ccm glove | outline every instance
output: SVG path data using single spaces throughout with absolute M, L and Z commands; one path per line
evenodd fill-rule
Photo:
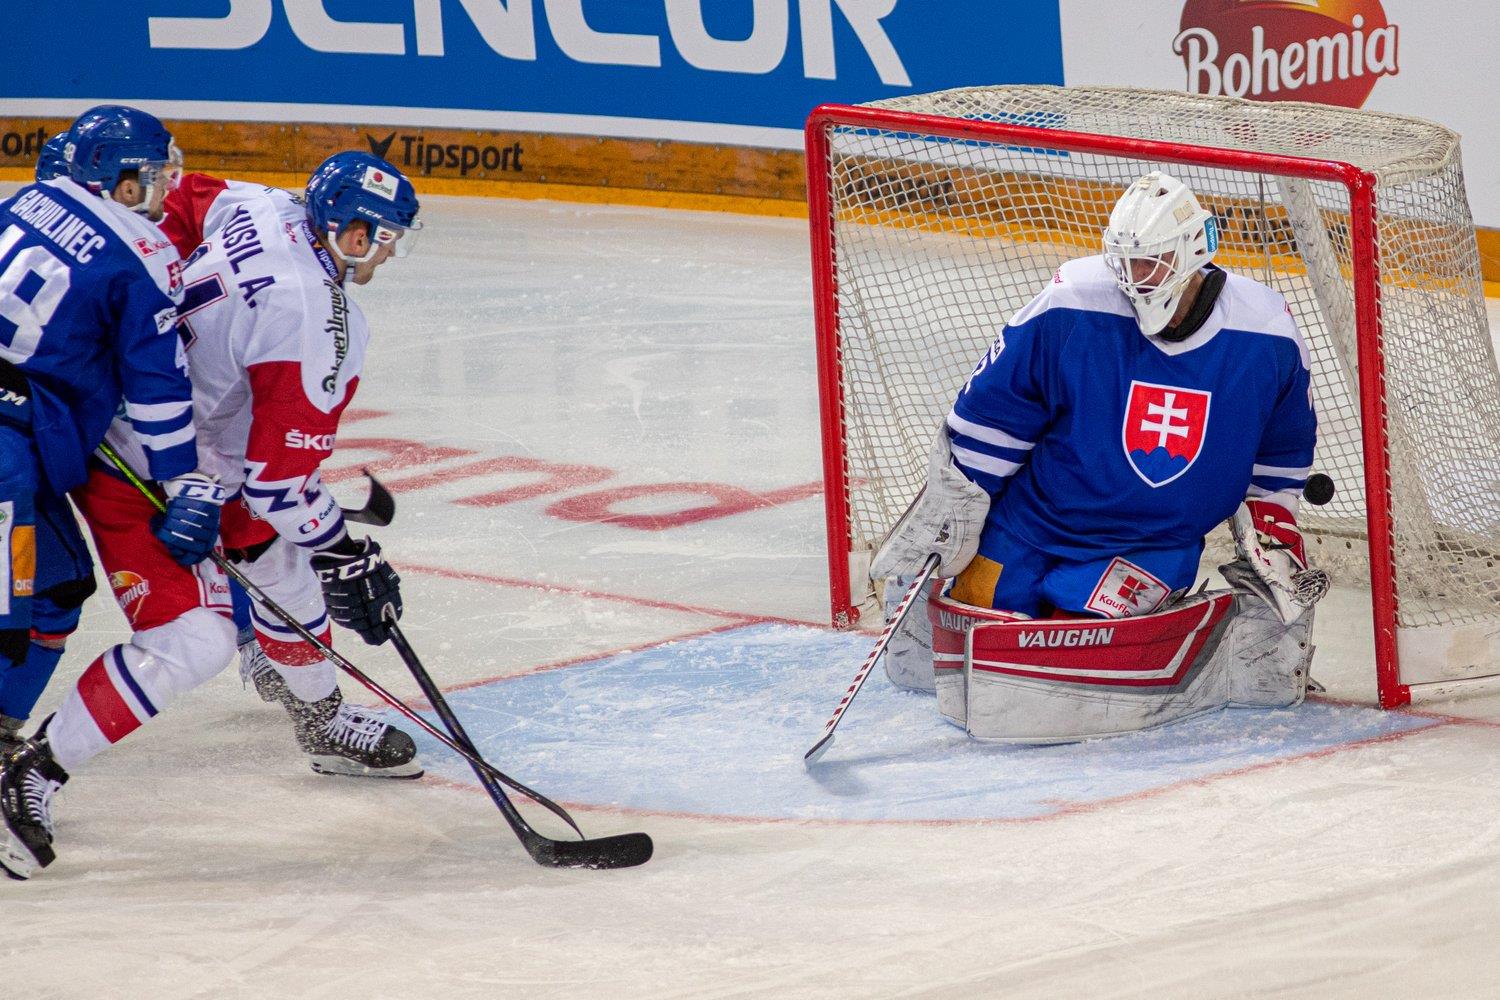
M 310 562 L 321 584 L 328 612 L 335 622 L 358 633 L 368 644 L 379 645 L 388 638 L 387 621 L 399 620 L 402 610 L 398 575 L 384 559 L 377 543 L 369 538 L 357 540 L 345 538 L 335 548 L 315 553 Z
M 218 482 L 201 473 L 194 472 L 169 480 L 162 485 L 167 497 L 165 512 L 154 516 L 151 523 L 152 532 L 168 551 L 173 560 L 185 567 L 193 566 L 208 557 L 218 540 L 221 508 L 225 498 L 225 490 Z

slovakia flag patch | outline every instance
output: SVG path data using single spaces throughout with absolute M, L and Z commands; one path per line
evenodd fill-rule
M 1127 459 L 1138 476 L 1153 488 L 1165 485 L 1180 477 L 1193 465 L 1202 449 L 1210 407 L 1211 393 L 1203 391 L 1136 381 L 1132 381 L 1122 428 L 1122 443 Z

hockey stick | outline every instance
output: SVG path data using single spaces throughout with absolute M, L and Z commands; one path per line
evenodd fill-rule
M 859 691 L 873 667 L 887 647 L 892 637 L 915 603 L 915 598 L 936 570 L 939 563 L 939 555 L 933 554 L 928 557 L 918 577 L 909 587 L 891 619 L 886 625 L 872 650 L 849 686 L 843 698 L 825 725 L 823 734 L 804 756 L 804 764 L 809 767 L 817 763 L 833 744 L 834 732 L 847 708 Z
M 477 770 L 481 769 L 492 779 L 530 798 L 562 819 L 582 838 L 582 833 L 567 811 L 550 799 L 510 777 L 491 765 L 476 753 L 456 742 L 363 672 L 350 661 L 321 640 L 269 597 L 237 568 L 218 552 L 212 552 L 209 558 L 222 570 L 242 586 L 253 598 L 337 666 L 422 730 L 469 762 Z M 165 504 L 110 445 L 101 442 L 99 450 L 159 512 L 165 512 Z
M 653 842 L 647 834 L 640 832 L 575 841 L 561 841 L 545 837 L 529 826 L 499 784 L 470 757 L 470 763 L 477 777 L 533 859 L 544 866 L 573 868 L 612 869 L 638 866 L 649 860 L 653 852 Z M 455 741 L 478 755 L 476 748 L 392 616 L 387 616 L 388 633 L 396 649 L 417 682 L 423 693 Z
M 359 508 L 342 508 L 342 512 L 346 520 L 378 527 L 385 527 L 392 523 L 395 512 L 395 501 L 389 491 L 365 468 L 360 471 L 370 482 L 370 493 L 364 505 Z

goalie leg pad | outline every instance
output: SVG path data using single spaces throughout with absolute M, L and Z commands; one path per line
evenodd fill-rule
M 996 612 L 966 607 L 942 598 L 933 601 L 939 701 L 945 715 L 977 739 L 1030 744 L 1058 743 L 1140 731 L 1224 707 L 1229 700 L 1229 660 L 1219 654 L 1235 610 L 1235 595 L 1225 590 L 1196 596 L 1161 613 L 1117 620 L 994 620 Z M 957 680 L 963 695 L 944 694 L 950 677 Z
M 1255 596 L 1236 594 L 1236 611 L 1222 651 L 1229 667 L 1228 707 L 1281 708 L 1299 705 L 1305 696 L 1314 649 L 1311 640 L 1314 609 L 1308 606 L 1291 624 L 1284 622 L 1278 609 Z

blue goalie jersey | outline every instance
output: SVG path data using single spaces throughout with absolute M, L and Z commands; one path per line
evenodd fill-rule
M 1101 256 L 1067 262 L 1038 296 L 1011 319 L 958 396 L 948 419 L 953 454 L 962 471 L 994 496 L 988 523 L 1058 558 L 1078 561 L 1109 557 L 1122 551 L 1192 546 L 1233 513 L 1245 497 L 1270 497 L 1296 510 L 1296 497 L 1311 468 L 1316 432 L 1306 348 L 1283 297 L 1252 279 L 1229 274 L 1209 316 L 1198 330 L 1177 344 L 1142 334 L 1128 302 Z
M 161 481 L 194 470 L 197 459 L 185 354 L 175 328 L 181 293 L 181 260 L 171 243 L 143 217 L 92 194 L 67 178 L 28 186 L 0 205 L 0 356 L 25 372 L 32 394 L 32 433 L 48 486 L 60 494 L 84 482 L 86 459 L 118 412 L 123 411 L 146 450 L 150 476 Z

